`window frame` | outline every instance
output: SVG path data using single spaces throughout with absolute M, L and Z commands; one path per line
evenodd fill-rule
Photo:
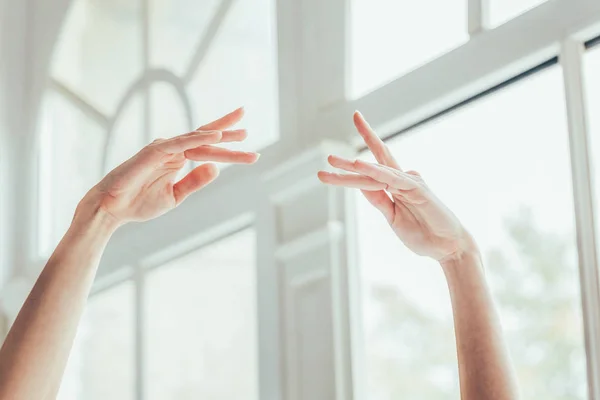
M 596 238 L 598 234 L 596 222 L 600 208 L 594 194 L 594 182 L 590 144 L 590 135 L 588 109 L 584 71 L 584 55 L 600 37 L 598 36 L 593 39 L 586 41 L 569 38 L 565 39 L 561 46 L 560 60 L 563 67 L 563 73 L 569 129 L 570 144 L 577 237 L 583 317 L 584 323 L 589 394 L 591 399 L 600 399 L 600 263 Z
M 124 265 L 111 271 L 100 271 L 94 283 L 89 298 L 103 293 L 125 282 L 131 282 L 134 289 L 133 307 L 135 316 L 133 329 L 135 341 L 134 356 L 135 363 L 134 386 L 137 399 L 143 399 L 146 386 L 145 363 L 145 338 L 147 333 L 145 327 L 145 283 L 147 276 L 157 269 L 169 263 L 187 255 L 203 249 L 218 241 L 223 240 L 247 229 L 254 229 L 258 231 L 255 218 L 252 214 L 245 213 L 225 223 L 220 222 L 196 235 L 178 243 L 174 246 L 162 248 L 161 250 L 153 252 L 137 263 L 132 265 Z M 257 308 L 257 315 L 259 322 L 271 318 L 271 315 L 263 315 L 263 310 Z M 271 350 L 259 348 L 261 341 L 257 339 L 258 354 L 261 356 Z M 257 369 L 262 373 L 264 368 L 260 368 L 262 361 L 259 356 Z M 260 303 L 258 289 L 261 285 L 257 281 L 257 303 Z M 259 276 L 258 265 L 255 272 Z M 259 330 L 266 328 L 258 326 Z
M 583 59 L 586 53 L 596 46 L 600 47 L 600 35 L 586 41 L 582 40 L 567 39 L 560 44 L 559 54 L 492 87 L 391 134 L 385 135 L 381 138 L 386 143 L 471 104 L 555 66 L 561 67 L 562 72 L 569 144 L 574 206 L 573 210 L 577 252 L 580 296 L 585 350 L 586 376 L 588 399 L 594 400 L 599 398 L 600 370 L 600 335 L 600 268 L 599 249 L 596 238 L 598 233 L 595 222 L 600 210 L 600 205 L 594 197 L 592 155 L 589 145 L 588 111 L 586 91 L 589 87 L 585 84 Z M 354 333 L 357 338 L 353 348 L 353 356 L 356 364 L 364 364 L 365 348 L 364 343 L 362 285 L 360 273 L 356 273 L 350 300 Z M 354 376 L 355 393 L 359 393 L 360 400 L 368 398 L 364 377 Z M 357 155 L 363 154 L 369 148 L 361 142 L 357 147 Z M 360 371 L 364 374 L 364 365 L 359 365 Z M 356 254 L 352 254 L 356 262 Z
M 342 143 L 352 143 L 359 150 L 350 120 L 352 110 L 359 109 L 367 115 L 376 129 L 386 136 L 402 131 L 484 92 L 550 59 L 562 55 L 561 63 L 570 67 L 565 76 L 569 105 L 579 101 L 585 88 L 577 72 L 581 68 L 582 45 L 600 34 L 600 3 L 596 0 L 551 0 L 494 29 L 486 29 L 487 0 L 469 0 L 469 32 L 473 40 L 406 75 L 358 99 L 347 100 L 348 69 L 348 14 L 351 0 L 331 0 L 324 4 L 317 0 L 274 0 L 276 4 L 278 47 L 280 141 L 264 150 L 260 165 L 250 169 L 231 168 L 223 173 L 217 183 L 189 199 L 179 210 L 144 226 L 126 226 L 116 234 L 103 260 L 98 285 L 106 278 L 125 270 L 116 266 L 137 265 L 146 258 L 148 243 L 158 243 L 157 249 L 166 249 L 194 236 L 200 226 L 207 232 L 244 214 L 253 215 L 257 231 L 267 239 L 257 241 L 258 260 L 265 263 L 265 269 L 275 266 L 271 255 L 277 248 L 277 227 L 273 220 L 275 211 L 269 200 L 274 188 L 264 184 L 268 176 L 277 172 L 294 178 L 289 160 L 298 160 L 298 150 L 319 147 L 326 140 Z M 25 79 L 26 72 L 19 72 L 13 80 L 32 81 L 31 85 L 9 85 L 5 95 L 32 106 L 20 112 L 7 125 L 7 130 L 22 131 L 24 127 L 29 141 L 24 144 L 15 140 L 9 144 L 22 168 L 6 181 L 15 183 L 20 172 L 30 184 L 20 188 L 6 204 L 14 211 L 12 221 L 25 221 L 30 230 L 10 227 L 0 238 L 7 249 L 13 249 L 4 257 L 8 260 L 26 260 L 23 272 L 34 273 L 45 260 L 38 258 L 36 230 L 38 217 L 34 205 L 38 202 L 19 201 L 28 197 L 28 190 L 38 179 L 38 171 L 33 168 L 37 144 L 35 124 L 25 122 L 35 120 L 40 99 L 46 87 L 47 71 L 55 41 L 68 6 L 69 0 L 62 1 L 59 7 L 52 3 L 36 0 L 32 2 L 5 2 L 6 15 L 15 15 L 11 27 L 21 27 L 16 31 L 27 33 L 24 49 L 9 48 L 9 71 L 29 71 L 29 79 Z M 588 381 L 591 399 L 600 400 L 600 296 L 598 285 L 588 287 L 583 285 L 583 308 L 587 335 Z M 260 376 L 260 395 L 282 393 L 278 366 L 281 348 L 267 355 L 265 338 L 279 338 L 278 306 L 259 308 Z M 585 113 L 570 113 L 570 139 L 577 145 L 574 154 L 585 158 L 572 158 L 580 188 L 574 192 L 578 219 L 595 215 L 590 189 L 590 180 L 585 171 L 589 157 L 585 142 Z M 598 277 L 597 251 L 583 245 L 580 249 L 581 271 Z M 277 278 L 263 271 L 259 283 L 268 289 L 259 303 L 277 300 Z M 578 223 L 578 236 L 597 232 L 589 224 Z M 435 88 L 427 85 L 432 76 L 445 76 Z M 159 236 L 174 226 L 183 227 L 177 235 Z M 138 356 L 137 360 L 139 376 L 144 357 Z M 243 201 L 239 200 L 240 193 L 250 194 Z M 24 11 L 36 9 L 33 18 Z M 134 279 L 140 278 L 138 269 L 134 269 Z M 354 262 L 351 253 L 346 263 L 350 265 Z M 217 211 L 206 214 L 201 208 Z M 44 24 L 34 23 L 43 16 Z M 144 396 L 138 386 L 138 399 Z M 464 71 L 465 62 L 472 67 Z

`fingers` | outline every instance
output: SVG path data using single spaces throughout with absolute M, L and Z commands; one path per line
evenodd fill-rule
M 352 174 L 337 174 L 324 171 L 320 171 L 318 174 L 319 179 L 324 183 L 332 185 L 348 187 L 349 188 L 354 188 L 371 191 L 378 191 L 387 189 L 387 185 L 376 181 L 371 178 L 364 176 Z
M 259 157 L 259 154 L 252 152 L 235 151 L 227 149 L 207 145 L 185 151 L 184 155 L 187 159 L 195 161 L 207 161 L 222 162 L 244 164 L 251 164 L 257 161 Z
M 219 171 L 215 165 L 210 163 L 201 165 L 195 168 L 182 179 L 173 186 L 173 193 L 177 206 L 191 194 L 206 186 L 217 178 Z
M 221 142 L 239 142 L 244 141 L 247 137 L 247 131 L 244 129 L 240 129 L 236 130 L 228 130 L 222 131 L 222 137 Z
M 245 112 L 243 106 L 226 115 L 214 121 L 199 128 L 199 130 L 224 130 L 238 123 L 243 117 Z
M 401 170 L 400 166 L 392 155 L 389 149 L 370 126 L 361 113 L 357 111 L 354 115 L 354 123 L 358 131 L 362 137 L 365 143 L 375 157 L 378 163 L 391 167 L 398 170 Z
M 163 152 L 172 154 L 177 153 L 182 153 L 187 150 L 199 147 L 205 145 L 215 144 L 220 142 L 222 138 L 222 132 L 218 131 L 196 131 L 188 134 L 181 135 L 170 139 L 153 143 L 156 147 Z
M 356 169 L 354 165 L 354 161 L 351 161 L 338 156 L 332 155 L 328 156 L 328 161 L 331 166 L 350 172 L 356 172 Z
M 230 130 L 225 130 L 240 121 L 244 115 L 244 108 L 238 108 L 232 112 L 210 123 L 199 128 L 195 131 L 166 140 L 161 140 L 154 145 L 165 153 L 178 153 L 205 145 L 215 144 L 221 142 L 240 142 L 247 138 L 247 131 L 244 129 Z
M 329 163 L 334 167 L 347 171 L 363 175 L 369 177 L 378 182 L 386 184 L 386 189 L 411 190 L 418 187 L 417 182 L 412 179 L 411 176 L 403 172 L 392 169 L 388 167 L 365 162 L 361 160 L 352 161 L 333 155 L 328 158 Z
M 376 208 L 383 214 L 386 219 L 390 224 L 394 221 L 395 211 L 394 202 L 389 198 L 388 194 L 384 191 L 371 191 L 361 190 L 366 199 Z
M 241 142 L 247 138 L 247 131 L 244 129 L 239 129 L 237 130 L 225 130 L 221 131 L 222 135 L 220 142 Z M 205 132 L 212 132 L 210 131 L 205 131 L 198 129 L 200 130 L 193 131 L 180 136 L 193 136 L 200 133 Z
M 342 175 L 321 171 L 318 176 L 323 183 L 361 189 L 361 191 L 368 201 L 378 209 L 383 215 L 389 223 L 393 222 L 395 209 L 394 204 L 385 191 L 389 185 L 376 181 L 369 177 L 358 175 Z M 353 167 L 353 162 L 334 156 L 330 156 L 329 159 L 332 166 L 348 171 L 352 171 Z
M 354 164 L 356 172 L 370 177 L 379 182 L 387 184 L 389 188 L 392 188 L 400 190 L 412 190 L 418 187 L 417 183 L 408 175 L 400 171 L 393 170 L 377 164 L 368 163 L 361 160 L 356 160 Z

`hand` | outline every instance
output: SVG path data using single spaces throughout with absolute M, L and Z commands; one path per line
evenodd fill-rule
M 412 171 L 403 172 L 387 147 L 371 128 L 361 114 L 357 112 L 354 116 L 355 125 L 370 150 L 377 160 L 377 164 L 357 160 L 353 161 L 331 155 L 328 160 L 332 166 L 353 174 L 340 174 L 320 171 L 318 175 L 320 180 L 327 184 L 360 189 L 369 202 L 383 214 L 397 235 L 409 249 L 420 255 L 430 257 L 441 262 L 457 257 L 461 257 L 463 253 L 475 249 L 475 243 L 456 217 L 433 193 L 425 183 L 419 173 Z
M 218 175 L 218 168 L 212 163 L 202 164 L 194 169 L 178 182 L 174 182 L 175 177 L 184 166 L 187 160 L 253 164 L 258 158 L 258 154 L 224 149 L 212 145 L 224 142 L 243 141 L 246 137 L 246 130 L 225 130 L 240 121 L 244 113 L 243 109 L 238 109 L 216 121 L 201 127 L 195 131 L 169 139 L 159 139 L 144 147 L 141 151 L 112 171 L 88 193 L 79 205 L 77 214 L 92 209 L 102 211 L 115 222 L 117 226 L 129 221 L 144 221 L 160 216 L 180 204 L 189 195 L 211 183 Z

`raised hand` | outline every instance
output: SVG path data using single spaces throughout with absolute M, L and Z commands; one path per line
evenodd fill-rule
M 360 189 L 369 202 L 383 214 L 397 235 L 409 249 L 420 255 L 427 256 L 439 261 L 443 261 L 459 256 L 464 252 L 474 250 L 475 244 L 471 237 L 456 217 L 434 194 L 428 187 L 419 173 L 412 171 L 403 171 L 384 143 L 376 134 L 360 113 L 356 112 L 354 116 L 355 126 L 378 163 L 371 163 L 360 160 L 349 160 L 333 155 L 328 158 L 329 163 L 334 167 L 352 174 L 343 174 L 320 171 L 318 175 L 320 180 L 327 184 Z
M 194 169 L 178 182 L 174 181 L 178 173 L 184 166 L 187 160 L 252 164 L 259 158 L 257 153 L 234 151 L 218 147 L 213 145 L 224 142 L 243 141 L 247 135 L 245 130 L 226 130 L 241 120 L 245 111 L 240 108 L 225 116 L 194 131 L 169 139 L 157 139 L 111 172 L 88 193 L 79 205 L 78 212 L 82 208 L 95 207 L 103 211 L 118 224 L 130 221 L 145 221 L 161 215 L 180 204 L 189 195 L 211 183 L 218 175 L 218 168 L 212 163 L 202 164 Z

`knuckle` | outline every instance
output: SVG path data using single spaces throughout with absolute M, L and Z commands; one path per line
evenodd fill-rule
M 416 182 L 423 184 L 425 183 L 424 180 L 419 172 L 415 171 L 407 171 L 406 174 L 411 176 Z

